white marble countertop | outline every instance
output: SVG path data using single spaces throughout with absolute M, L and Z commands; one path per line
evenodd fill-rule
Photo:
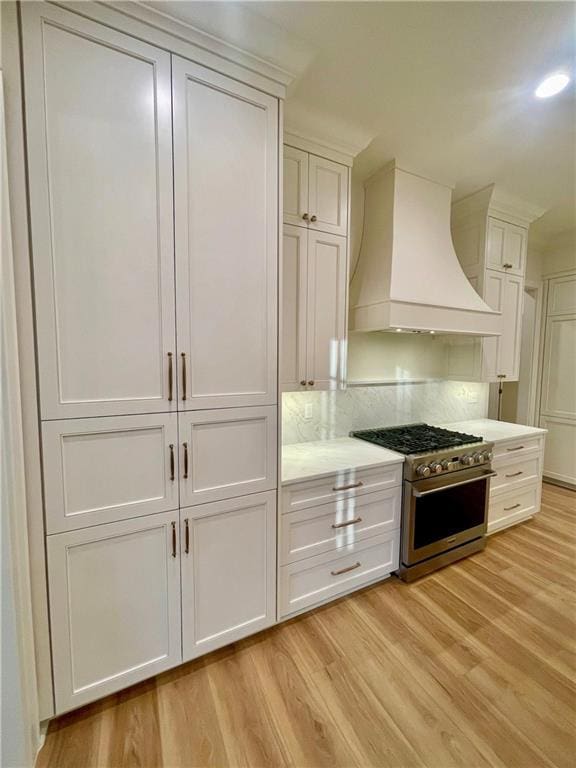
M 333 439 L 293 444 L 282 446 L 282 485 L 353 469 L 362 469 L 382 465 L 389 465 L 403 462 L 405 456 L 356 438 L 344 437 Z
M 485 440 L 496 443 L 520 438 L 545 434 L 548 430 L 541 428 L 528 426 L 488 419 L 478 419 L 475 420 L 448 423 L 438 425 L 444 428 L 483 437 Z

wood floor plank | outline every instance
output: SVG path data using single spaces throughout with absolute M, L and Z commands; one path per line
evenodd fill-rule
M 545 484 L 542 510 L 535 519 L 490 537 L 485 551 L 409 585 L 389 579 L 53 721 L 37 762 L 37 768 L 461 768 L 572 768 L 576 749 L 576 492 Z

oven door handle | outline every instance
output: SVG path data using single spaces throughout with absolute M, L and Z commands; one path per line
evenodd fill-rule
M 451 484 L 447 484 L 440 487 L 428 490 L 422 491 L 413 488 L 413 495 L 419 498 L 435 493 L 472 483 L 482 481 L 497 476 L 497 472 L 486 472 L 480 476 Z

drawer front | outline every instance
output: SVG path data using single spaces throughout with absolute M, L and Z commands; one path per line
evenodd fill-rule
M 501 458 L 514 456 L 519 458 L 527 454 L 540 451 L 542 438 L 538 437 L 532 437 L 528 438 L 520 438 L 516 440 L 503 443 L 495 444 L 493 452 L 495 462 Z
M 538 512 L 540 505 L 540 497 L 541 487 L 539 483 L 535 484 L 520 491 L 498 495 L 490 499 L 488 518 L 488 533 L 493 533 L 528 518 Z
M 170 510 L 178 508 L 177 417 L 174 413 L 147 415 L 58 420 L 43 423 L 42 430 L 47 533 L 52 534 Z
M 336 549 L 399 528 L 401 508 L 401 487 L 340 500 L 294 512 L 282 516 L 281 525 L 281 563 L 286 564 Z
M 387 575 L 397 569 L 399 560 L 399 530 L 364 541 L 343 547 L 334 553 L 327 553 L 288 565 L 280 567 L 280 612 L 283 617 L 304 609 Z
M 375 491 L 385 490 L 402 485 L 402 463 L 396 465 L 363 470 L 350 470 L 319 479 L 314 479 L 283 487 L 283 497 L 282 512 L 287 513 L 314 506 L 340 500 Z
M 532 484 L 539 480 L 541 472 L 541 458 L 539 454 L 529 453 L 531 454 L 517 460 L 511 460 L 502 458 L 493 462 L 493 469 L 497 474 L 491 481 L 490 490 L 491 494 L 497 494 L 503 492 L 516 490 Z
M 258 492 L 270 490 L 276 487 L 277 450 L 277 406 L 266 406 L 183 412 L 179 413 L 180 463 L 180 502 L 182 507 L 223 500 Z

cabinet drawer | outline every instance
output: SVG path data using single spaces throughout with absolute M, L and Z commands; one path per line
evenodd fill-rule
M 330 502 L 349 498 L 374 491 L 384 490 L 401 485 L 402 479 L 402 463 L 387 467 L 376 467 L 372 469 L 360 470 L 350 470 L 325 477 L 285 486 L 283 490 L 283 497 L 282 512 L 286 513 Z
M 490 499 L 488 515 L 488 533 L 492 533 L 521 521 L 535 514 L 539 510 L 540 502 L 540 493 L 541 487 L 539 483 L 535 484 L 520 491 L 498 495 Z
M 540 468 L 541 458 L 538 453 L 530 452 L 528 456 L 525 456 L 517 460 L 512 460 L 502 458 L 494 462 L 493 469 L 498 475 L 492 478 L 490 488 L 491 494 L 496 494 L 508 491 L 517 490 L 523 487 L 537 482 L 540 476 Z
M 541 438 L 537 436 L 533 437 L 521 438 L 503 443 L 496 443 L 493 450 L 494 460 L 494 465 L 498 466 L 498 459 L 513 456 L 518 459 L 529 453 L 539 451 L 541 444 Z
M 401 487 L 340 500 L 294 512 L 282 516 L 281 525 L 281 563 L 286 564 L 357 542 L 399 528 L 401 508 Z
M 42 428 L 47 533 L 52 534 L 178 508 L 177 435 L 177 417 L 174 413 L 149 415 L 60 420 L 45 422 Z
M 294 613 L 387 575 L 398 567 L 399 557 L 399 531 L 393 531 L 356 544 L 347 545 L 334 552 L 325 553 L 318 556 L 280 567 L 280 612 L 283 617 Z
M 179 416 L 180 456 L 180 502 L 182 507 L 217 501 L 272 489 L 276 486 L 277 452 L 277 406 L 233 408 L 191 412 L 181 412 Z

